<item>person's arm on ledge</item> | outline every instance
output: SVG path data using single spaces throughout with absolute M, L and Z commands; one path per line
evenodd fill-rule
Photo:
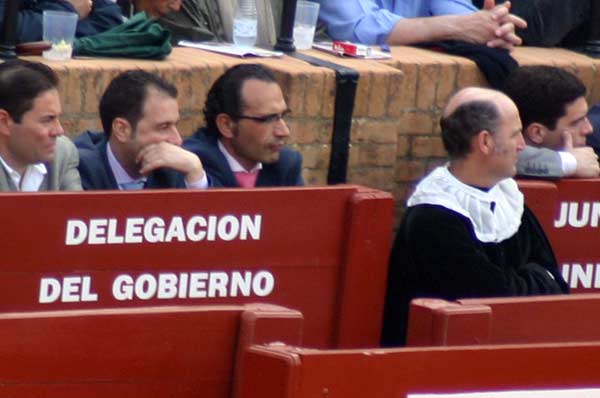
M 494 7 L 494 0 L 486 1 L 487 8 L 483 10 L 469 14 L 461 15 L 449 15 L 415 18 L 398 19 L 387 39 L 387 43 L 393 45 L 403 45 L 429 41 L 446 40 L 456 40 L 509 49 L 521 44 L 522 40 L 515 33 L 515 27 L 522 28 L 526 27 L 525 21 L 509 12 L 510 3 L 509 2 Z

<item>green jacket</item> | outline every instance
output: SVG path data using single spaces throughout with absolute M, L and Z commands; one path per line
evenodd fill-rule
M 74 44 L 74 54 L 81 55 L 108 57 L 151 59 L 163 59 L 171 52 L 172 48 L 170 42 L 171 35 L 167 30 L 150 18 L 143 12 L 136 14 L 127 21 L 116 27 L 96 35 L 78 39 Z

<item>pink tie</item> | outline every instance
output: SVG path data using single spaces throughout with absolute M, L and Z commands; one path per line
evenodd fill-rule
M 234 173 L 237 181 L 240 186 L 244 188 L 251 188 L 255 187 L 256 181 L 258 174 L 258 170 L 256 170 L 252 172 L 242 172 L 244 171 Z

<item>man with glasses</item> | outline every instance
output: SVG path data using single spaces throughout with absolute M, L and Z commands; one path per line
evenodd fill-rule
M 87 190 L 117 189 L 128 190 L 151 188 L 207 188 L 208 178 L 198 157 L 192 153 L 181 148 L 182 139 L 176 126 L 179 119 L 179 113 L 176 88 L 158 76 L 141 70 L 132 70 L 121 73 L 109 84 L 100 101 L 100 116 L 105 133 L 86 132 L 75 140 L 80 156 L 79 170 L 82 178 L 83 188 Z
M 206 128 L 202 128 L 184 142 L 184 147 L 198 155 L 211 179 L 213 186 L 251 188 L 257 186 L 289 186 L 304 185 L 301 173 L 301 154 L 284 147 L 290 132 L 284 118 L 289 112 L 280 87 L 271 71 L 260 65 L 254 64 L 241 64 L 228 69 L 213 85 L 209 91 L 204 109 Z

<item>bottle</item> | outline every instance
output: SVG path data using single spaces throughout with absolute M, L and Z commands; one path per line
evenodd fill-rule
M 257 32 L 257 14 L 255 0 L 238 0 L 238 2 L 233 23 L 233 40 L 236 45 L 247 46 L 254 46 L 256 42 Z

